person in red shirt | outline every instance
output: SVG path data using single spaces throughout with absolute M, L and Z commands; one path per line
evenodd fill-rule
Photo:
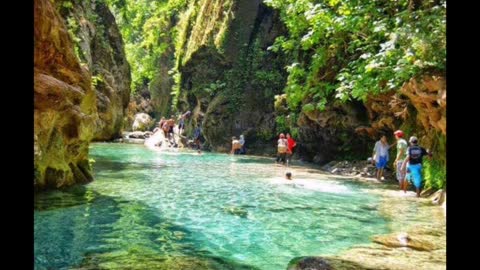
M 290 164 L 292 155 L 293 155 L 294 147 L 296 146 L 296 142 L 291 136 L 288 132 L 287 135 L 286 134 L 288 144 L 287 149 L 287 164 Z

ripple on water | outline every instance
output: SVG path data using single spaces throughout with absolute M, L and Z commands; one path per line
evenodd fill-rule
M 272 165 L 272 159 L 246 156 L 239 157 L 220 154 L 205 153 L 196 155 L 191 152 L 158 152 L 139 145 L 109 144 L 93 144 L 91 155 L 96 161 L 94 167 L 95 181 L 77 190 L 56 191 L 43 194 L 36 199 L 35 222 L 35 269 L 71 269 L 77 267 L 98 267 L 106 269 L 114 269 L 119 266 L 140 265 L 146 269 L 168 269 L 182 265 L 202 269 L 284 269 L 292 257 L 335 253 L 360 243 L 368 243 L 372 235 L 389 232 L 386 221 L 379 215 L 377 195 L 365 192 L 362 185 L 340 182 L 299 167 L 291 167 L 294 177 L 293 181 L 284 180 L 285 167 Z

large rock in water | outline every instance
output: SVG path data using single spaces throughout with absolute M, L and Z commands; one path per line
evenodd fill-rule
M 91 87 L 90 75 L 86 69 L 81 67 L 74 53 L 73 45 L 63 21 L 50 0 L 35 0 L 34 5 L 34 134 L 34 186 L 36 190 L 61 187 L 77 183 L 89 182 L 92 178 L 88 162 L 88 145 L 93 136 L 96 114 L 97 113 L 95 92 Z
M 68 23 L 68 28 L 76 36 L 76 41 L 75 45 L 79 57 L 82 62 L 86 63 L 92 75 L 92 86 L 97 96 L 96 104 L 98 113 L 93 140 L 109 140 L 120 135 L 130 98 L 130 85 L 131 81 L 130 66 L 126 59 L 122 38 L 114 17 L 106 5 L 103 1 L 92 0 L 90 1 L 72 1 L 73 6 L 70 8 L 63 7 L 63 1 L 56 1 L 63 17 Z
M 287 266 L 287 270 L 373 270 L 372 268 L 366 267 L 357 263 L 351 261 L 335 258 L 328 258 L 312 256 L 307 256 L 305 257 L 298 257 L 291 260 Z
M 147 89 L 138 94 L 133 95 L 127 108 L 127 113 L 125 118 L 124 116 L 124 130 L 131 130 L 135 117 L 137 113 L 146 113 L 150 115 L 154 115 L 155 110 L 152 104 L 152 100 L 150 98 L 150 94 Z
M 142 131 L 149 130 L 152 126 L 153 128 L 154 123 L 153 119 L 147 114 L 145 113 L 139 113 L 135 115 L 135 119 L 133 124 L 132 126 L 132 130 L 135 131 Z
M 333 269 L 323 258 L 319 257 L 299 257 L 291 260 L 289 263 L 287 270 L 331 270 Z

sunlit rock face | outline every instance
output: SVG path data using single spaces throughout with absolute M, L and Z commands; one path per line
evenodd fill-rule
M 58 8 L 70 32 L 75 38 L 75 50 L 80 61 L 87 66 L 92 76 L 92 87 L 96 94 L 97 98 L 96 104 L 98 115 L 96 122 L 93 140 L 109 140 L 119 136 L 123 126 L 127 108 L 130 100 L 130 86 L 131 80 L 130 67 L 125 54 L 123 41 L 114 17 L 104 2 L 95 0 L 91 1 L 73 1 L 71 7 L 66 8 L 61 1 L 57 2 Z
M 88 143 L 94 137 L 95 121 L 97 112 L 95 91 L 91 87 L 90 73 L 81 66 L 74 53 L 73 45 L 63 21 L 49 0 L 35 0 L 34 5 L 34 128 L 34 145 L 35 149 L 34 164 L 35 171 L 34 180 L 35 189 L 57 188 L 77 183 L 87 182 L 92 180 L 88 162 Z

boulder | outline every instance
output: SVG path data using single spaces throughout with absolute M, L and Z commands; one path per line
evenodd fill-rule
M 135 118 L 132 126 L 132 130 L 135 131 L 144 131 L 149 130 L 152 126 L 153 128 L 154 122 L 153 120 L 148 114 L 144 113 L 139 113 L 135 115 Z

